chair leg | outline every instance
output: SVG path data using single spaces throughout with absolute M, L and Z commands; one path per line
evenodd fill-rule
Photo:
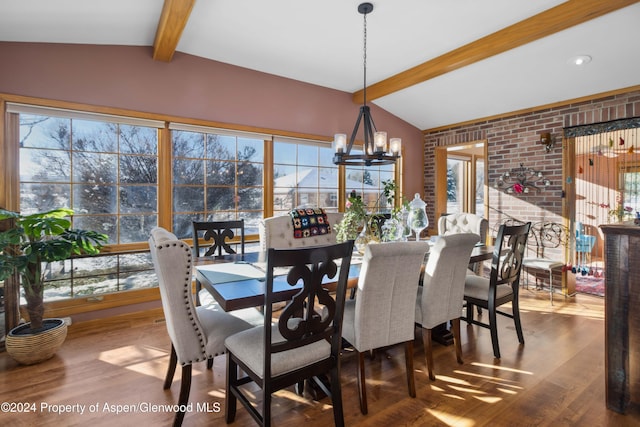
M 227 353 L 227 358 L 226 395 L 225 421 L 228 424 L 232 423 L 235 420 L 237 401 L 235 394 L 230 390 L 237 385 L 238 371 L 237 365 L 232 359 L 231 353 Z
M 519 342 L 524 345 L 524 338 L 521 323 L 519 308 L 519 301 L 517 297 L 515 297 L 512 302 L 512 311 L 514 323 Z
M 202 286 L 200 282 L 196 278 L 195 283 L 195 296 L 196 298 L 195 305 L 200 307 L 201 303 L 199 296 L 199 293 L 202 288 Z
M 452 331 L 454 338 L 454 343 L 457 361 L 459 364 L 463 364 L 461 345 L 460 328 L 460 318 L 456 318 L 451 320 Z
M 553 283 L 553 270 L 550 269 L 549 272 L 549 277 L 550 283 L 549 281 L 550 291 L 550 302 L 553 307 L 553 296 L 554 292 Z
M 177 355 L 173 344 L 171 344 L 170 357 L 169 363 L 163 387 L 164 391 L 170 388 L 175 372 L 177 364 Z
M 182 366 L 182 373 L 180 393 L 178 402 L 179 408 L 183 409 L 178 411 L 177 410 L 173 426 L 176 427 L 180 427 L 182 424 L 185 415 L 186 407 L 189 398 L 191 381 L 192 373 L 192 364 Z
M 468 302 L 467 301 L 466 308 L 466 318 L 468 323 L 471 323 L 474 319 L 474 305 Z
M 339 362 L 335 365 L 331 371 L 331 397 L 333 409 L 334 417 L 334 422 L 336 427 L 344 427 L 344 421 L 343 406 L 341 388 Z
M 368 413 L 366 391 L 365 377 L 364 364 L 364 352 L 357 352 L 358 358 L 358 369 L 357 382 L 359 393 L 360 409 L 362 414 L 365 415 Z
M 432 343 L 432 333 L 430 328 L 422 328 L 422 336 L 426 362 L 428 374 L 430 380 L 435 381 L 435 376 L 433 372 L 433 366 Z
M 495 302 L 489 301 L 488 307 L 489 317 L 489 323 L 492 343 L 494 355 L 495 358 L 501 358 L 500 353 L 498 340 L 497 321 L 497 315 L 496 311 Z
M 405 355 L 407 382 L 408 387 L 409 395 L 414 398 L 416 397 L 416 391 L 414 374 L 413 359 L 413 341 L 407 341 L 405 344 Z
M 265 380 L 263 390 L 263 397 L 262 420 L 262 427 L 271 427 L 271 406 L 272 390 L 268 381 Z
M 207 361 L 207 369 L 210 370 L 212 369 L 214 360 L 213 358 L 208 358 Z

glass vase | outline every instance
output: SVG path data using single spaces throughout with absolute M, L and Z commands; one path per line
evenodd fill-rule
M 420 199 L 419 193 L 414 194 L 414 198 L 409 205 L 409 209 L 408 222 L 410 227 L 414 232 L 416 236 L 416 241 L 420 241 L 420 234 L 423 230 L 427 228 L 429 224 L 428 218 L 426 212 L 426 203 Z

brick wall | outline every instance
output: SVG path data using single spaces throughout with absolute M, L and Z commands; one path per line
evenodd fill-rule
M 429 218 L 434 219 L 435 211 L 434 204 L 435 172 L 434 155 L 435 147 L 481 140 L 486 140 L 488 145 L 488 197 L 490 230 L 505 219 L 511 217 L 521 220 L 534 222 L 545 221 L 562 222 L 562 135 L 565 127 L 597 123 L 640 116 L 640 89 L 629 92 L 588 101 L 559 106 L 497 119 L 489 120 L 426 134 L 424 138 L 424 192 Z M 496 181 L 505 172 L 521 165 L 542 171 L 545 177 L 551 181 L 551 185 L 538 193 L 534 192 L 519 195 L 507 194 L 504 190 L 495 188 Z M 544 146 L 538 143 L 540 132 L 550 132 L 556 139 L 556 144 L 550 153 L 546 152 Z

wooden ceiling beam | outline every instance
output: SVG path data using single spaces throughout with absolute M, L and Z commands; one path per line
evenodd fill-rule
M 186 25 L 196 0 L 165 0 L 156 32 L 154 44 L 153 59 L 167 62 L 171 61 L 176 49 L 182 33 Z
M 640 0 L 570 0 L 559 5 L 461 47 L 369 86 L 367 90 L 367 101 L 382 97 L 493 56 L 526 44 L 633 4 Z M 353 94 L 353 101 L 358 104 L 363 102 L 364 90 L 359 90 Z

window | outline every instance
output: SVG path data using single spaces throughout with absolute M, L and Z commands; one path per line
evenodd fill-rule
M 331 211 L 339 211 L 340 191 L 364 193 L 370 210 L 387 208 L 379 197 L 384 180 L 394 179 L 395 166 L 348 168 L 347 188 L 340 190 L 339 167 L 333 164 L 333 152 L 330 143 L 193 125 L 137 117 L 113 115 L 6 102 L 5 141 L 9 158 L 17 157 L 19 168 L 7 168 L 4 172 L 8 205 L 25 213 L 45 211 L 59 206 L 74 209 L 73 226 L 102 232 L 108 235 L 108 246 L 100 256 L 79 257 L 45 266 L 46 281 L 45 301 L 66 300 L 78 297 L 98 296 L 93 301 L 101 301 L 103 295 L 121 291 L 151 288 L 157 284 L 146 242 L 152 228 L 159 225 L 171 229 L 179 238 L 190 239 L 192 220 L 210 220 L 245 219 L 246 237 L 257 239 L 257 223 L 263 216 L 285 214 L 299 205 L 319 206 Z M 61 301 L 55 304 L 58 315 L 86 311 L 76 302 Z M 127 304 L 128 295 L 104 297 L 105 307 Z M 135 293 L 135 301 L 147 301 L 158 298 L 154 291 Z
M 338 174 L 338 167 L 333 164 L 333 151 L 329 144 L 324 144 L 298 140 L 276 138 L 274 142 L 274 157 L 273 209 L 274 215 L 284 215 L 297 206 L 308 205 L 318 206 L 331 211 L 337 211 Z
M 347 199 L 352 191 L 361 196 L 369 212 L 384 213 L 390 212 L 393 207 L 387 206 L 387 202 L 385 198 L 381 196 L 384 186 L 383 182 L 395 179 L 394 165 L 383 165 L 381 166 L 372 166 L 368 167 L 362 166 L 350 166 L 346 167 L 346 176 L 345 189 Z M 357 150 L 353 149 L 352 152 L 358 154 Z M 363 151 L 359 150 L 360 154 Z
M 77 117 L 65 111 L 23 109 L 14 107 L 19 114 L 20 210 L 24 213 L 40 212 L 59 207 L 69 207 L 74 210 L 73 227 L 95 230 L 107 234 L 109 244 L 114 246 L 146 240 L 152 228 L 157 225 L 158 163 L 158 131 L 156 127 L 118 122 L 116 117 L 91 116 L 79 112 Z M 46 301 L 85 295 L 106 293 L 148 285 L 151 266 L 148 254 L 128 254 L 73 259 L 48 265 L 46 274 L 49 284 L 45 292 Z
M 483 156 L 484 148 L 484 142 L 471 145 L 446 147 L 446 205 L 442 213 L 451 213 L 470 212 L 484 217 L 484 160 Z M 445 188 L 439 184 L 437 188 Z
M 262 217 L 263 205 L 264 139 L 216 133 L 212 128 L 209 132 L 198 132 L 172 129 L 173 160 L 172 164 L 173 186 L 173 231 L 179 238 L 189 238 L 192 234 L 191 221 L 245 219 L 245 233 L 250 234 L 258 234 L 257 223 Z

